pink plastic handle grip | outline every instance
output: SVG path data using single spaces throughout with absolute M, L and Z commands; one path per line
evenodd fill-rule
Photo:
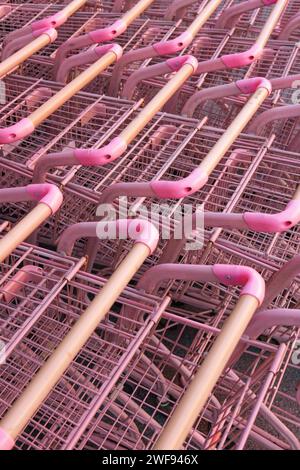
M 63 197 L 61 192 L 58 187 L 53 184 L 44 183 L 42 184 L 32 184 L 27 186 L 27 191 L 30 196 L 32 200 L 38 201 L 47 205 L 51 210 L 53 214 L 57 212 L 61 205 L 63 201 Z
M 262 277 L 252 268 L 244 266 L 239 266 L 223 265 L 213 265 L 213 271 L 215 275 L 219 280 L 223 284 L 227 286 L 242 285 L 243 287 L 241 295 L 250 295 L 256 298 L 260 306 L 264 300 L 265 290 L 265 283 Z
M 73 67 L 79 67 L 89 63 L 93 62 L 108 52 L 113 52 L 116 56 L 116 62 L 121 58 L 123 51 L 121 47 L 117 44 L 106 44 L 108 45 L 98 46 L 90 50 L 85 51 L 85 52 L 73 55 L 68 58 L 64 60 L 58 68 L 56 76 L 56 81 L 63 83 L 66 83 L 69 74 Z
M 14 447 L 15 443 L 14 439 L 7 433 L 4 429 L 0 428 L 0 450 L 10 450 Z
M 263 232 L 268 232 L 277 233 L 282 232 L 287 230 L 295 225 L 300 222 L 300 200 L 291 200 L 287 205 L 285 210 L 277 214 L 252 213 L 246 212 L 243 217 L 246 223 L 251 230 Z
M 49 38 L 50 43 L 54 42 L 57 37 L 57 32 L 54 28 L 49 29 L 46 28 L 38 30 L 29 33 L 29 34 L 22 36 L 13 39 L 3 46 L 1 57 L 2 60 L 4 60 L 25 46 L 29 43 L 34 39 L 42 35 L 43 34 L 47 34 Z
M 262 53 L 263 53 L 263 49 L 262 49 L 256 45 L 253 45 L 249 50 L 239 53 L 230 54 L 226 55 L 220 57 L 221 60 L 227 68 L 234 68 L 243 67 L 249 65 L 254 61 L 261 57 Z
M 63 201 L 62 194 L 58 187 L 53 184 L 43 183 L 45 184 L 32 184 L 27 186 L 11 188 L 0 188 L 0 203 L 9 202 L 34 201 L 38 201 L 48 205 L 52 212 L 55 213 L 58 209 Z
M 157 43 L 156 43 L 152 46 L 155 51 L 158 55 L 166 55 L 175 53 L 180 51 L 189 45 L 193 40 L 193 35 L 186 31 L 181 34 L 176 38 L 172 40 L 164 41 Z
M 74 155 L 77 162 L 83 165 L 88 166 L 96 166 L 108 164 L 121 156 L 125 152 L 127 148 L 127 144 L 124 139 L 116 136 L 110 143 L 99 149 L 74 149 Z
M 51 43 L 53 43 L 57 38 L 58 34 L 55 28 L 49 28 L 47 29 L 41 29 L 33 31 L 32 35 L 34 36 L 32 37 L 38 37 L 42 34 L 47 34 Z
M 118 44 L 114 43 L 112 44 L 108 44 L 100 46 L 95 47 L 95 49 L 94 50 L 98 57 L 102 57 L 104 55 L 109 52 L 114 52 L 117 58 L 117 61 L 122 57 L 123 51 L 122 47 Z
M 32 31 L 35 31 L 44 28 L 56 28 L 60 26 L 67 21 L 68 17 L 63 11 L 54 14 L 41 20 L 38 20 L 32 23 L 31 26 Z
M 27 118 L 23 118 L 22 120 L 15 124 L 6 128 L 0 129 L 0 144 L 7 144 L 15 142 L 24 138 L 31 134 L 35 129 L 35 128 L 31 120 Z
M 174 72 L 176 72 L 184 65 L 188 64 L 192 66 L 194 70 L 194 74 L 197 71 L 198 63 L 197 59 L 191 55 L 186 55 L 182 56 L 173 58 L 167 60 L 166 63 L 170 69 Z
M 69 226 L 62 234 L 59 240 L 57 248 L 59 252 L 69 255 L 72 253 L 75 241 L 81 238 L 86 238 L 113 239 L 117 237 L 124 239 L 130 238 L 136 242 L 134 243 L 143 243 L 149 248 L 151 255 L 156 248 L 159 238 L 159 234 L 155 226 L 148 221 L 141 219 L 120 219 L 116 221 L 86 222 L 80 223 Z
M 157 197 L 164 199 L 174 198 L 177 199 L 188 196 L 188 195 L 192 194 L 203 187 L 207 183 L 208 179 L 208 175 L 198 168 L 196 168 L 189 176 L 178 181 L 154 181 L 150 183 L 151 188 Z
M 252 77 L 254 78 L 239 80 L 235 82 L 236 85 L 242 93 L 247 94 L 251 94 L 255 92 L 258 88 L 263 88 L 267 89 L 269 94 L 272 92 L 272 85 L 270 81 L 262 77 Z
M 145 272 L 138 282 L 139 289 L 144 290 L 151 293 L 161 281 L 166 280 L 174 279 L 187 280 L 196 280 L 206 282 L 219 282 L 228 286 L 244 286 L 240 295 L 251 295 L 256 298 L 260 305 L 264 299 L 265 285 L 263 278 L 252 268 L 246 266 L 218 264 L 209 266 L 205 265 L 174 264 L 170 263 L 157 265 Z
M 88 33 L 89 36 L 93 42 L 93 43 L 97 43 L 105 41 L 110 41 L 117 37 L 121 34 L 126 31 L 127 27 L 127 24 L 121 19 L 119 19 L 111 25 L 109 27 L 92 31 Z

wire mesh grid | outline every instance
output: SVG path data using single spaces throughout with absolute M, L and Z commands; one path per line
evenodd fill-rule
M 163 315 L 163 320 L 145 341 L 140 349 L 140 354 L 132 361 L 130 371 L 122 375 L 111 396 L 111 401 L 122 407 L 122 414 L 110 414 L 110 404 L 103 410 L 99 411 L 76 445 L 77 449 L 135 449 L 152 448 L 169 416 L 176 406 L 192 376 L 210 347 L 218 331 L 207 326 L 187 320 L 169 311 Z M 197 449 L 234 448 L 247 426 L 247 421 L 256 417 L 251 412 L 257 400 L 263 400 L 260 390 L 270 371 L 270 366 L 275 357 L 282 355 L 275 347 L 256 342 L 255 352 L 251 350 L 244 357 L 243 371 L 241 371 L 238 362 L 221 377 L 204 409 L 199 416 L 184 445 L 184 449 Z M 135 441 L 126 440 L 127 428 L 136 426 Z M 250 427 L 245 431 L 253 438 L 257 437 Z M 109 430 L 103 425 L 109 422 Z M 124 424 L 123 412 L 127 418 Z
M 128 287 L 122 294 L 69 367 L 18 439 L 15 446 L 20 449 L 37 448 L 57 449 L 61 447 L 76 427 L 82 423 L 83 418 L 91 412 L 96 402 L 101 408 L 107 400 L 107 395 L 120 374 L 126 369 L 128 361 L 133 357 L 143 339 L 149 332 L 155 322 L 155 317 L 161 302 L 153 296 L 142 295 Z M 0 415 L 5 412 L 65 336 L 95 295 L 106 282 L 102 279 L 80 272 L 67 282 L 64 288 L 58 291 L 41 315 L 7 357 L 5 363 L 1 366 L 0 377 L 1 386 Z M 143 320 L 130 321 L 130 329 L 127 323 L 122 322 L 122 309 L 125 305 L 134 311 L 143 311 Z
M 271 79 L 299 73 L 299 46 L 292 43 L 271 40 L 267 44 L 262 57 L 249 66 L 240 68 L 225 68 L 216 72 L 209 72 L 193 75 L 180 90 L 180 91 L 168 105 L 168 111 L 179 114 L 189 98 L 203 88 L 209 88 L 234 82 L 246 78 L 257 77 L 257 76 Z M 204 41 L 199 38 L 197 47 L 197 40 L 188 48 L 183 52 L 194 54 L 200 64 L 207 60 L 214 59 L 218 59 L 224 55 L 244 52 L 249 49 L 255 41 L 247 38 L 239 38 L 234 35 L 222 34 L 216 32 L 207 34 L 205 30 L 201 30 L 201 36 L 208 36 L 204 40 L 205 48 L 201 43 Z M 146 102 L 163 86 L 171 75 L 167 75 L 167 77 L 156 77 L 150 80 L 143 80 L 134 91 L 133 96 L 134 99 L 144 98 Z M 280 95 L 283 95 L 285 102 L 290 102 L 292 93 L 296 90 L 290 88 L 289 91 L 284 90 L 275 92 L 266 100 L 271 104 L 278 101 Z M 212 110 L 212 118 L 215 113 L 222 112 L 222 128 L 226 125 L 227 115 L 230 115 L 232 112 L 229 106 L 225 106 L 229 101 L 224 99 L 224 104 L 219 100 L 221 110 L 216 111 L 214 106 Z M 197 107 L 193 116 L 201 119 L 204 115 L 203 107 Z M 211 117 L 209 108 L 204 108 L 208 117 Z M 134 70 L 130 70 L 129 75 Z
M 55 79 L 54 60 L 57 49 L 68 39 L 77 37 L 82 34 L 86 34 L 96 29 L 100 29 L 110 26 L 115 21 L 120 18 L 120 14 L 105 14 L 100 12 L 94 13 L 85 12 L 87 13 L 80 12 L 71 17 L 67 22 L 58 29 L 58 39 L 44 48 L 23 64 L 18 70 L 19 74 L 26 76 L 51 80 Z M 173 23 L 156 20 L 144 19 L 136 19 L 116 41 L 123 49 L 124 53 L 130 50 L 159 41 L 167 37 Z M 105 90 L 107 78 L 110 74 L 113 67 L 112 65 L 105 73 L 106 81 L 102 76 L 97 78 L 89 85 L 84 89 L 87 91 L 100 93 L 101 86 Z M 75 78 L 80 72 L 87 68 L 87 64 L 83 67 L 77 67 L 69 74 L 69 79 Z M 81 48 L 80 51 L 72 50 L 72 54 L 86 50 L 88 48 Z M 42 66 L 40 66 L 40 60 L 42 60 Z
M 101 95 L 97 96 L 82 92 L 78 92 L 55 112 L 42 122 L 30 136 L 16 143 L 2 145 L 1 152 L 3 157 L 24 167 L 34 165 L 35 160 L 45 153 L 52 151 L 61 151 L 65 148 L 86 147 L 92 146 L 105 141 L 105 136 L 113 136 L 113 132 L 124 122 L 135 108 L 134 103 L 124 100 L 118 100 Z M 55 83 L 16 76 L 10 76 L 5 79 L 3 91 L 1 115 L 0 119 L 1 127 L 9 126 L 26 117 L 62 88 L 62 86 Z M 58 174 L 63 176 L 65 172 Z
M 203 127 L 195 120 L 177 118 L 176 124 L 174 117 L 167 114 L 160 114 L 150 128 L 151 134 L 147 132 L 135 142 L 127 154 L 114 164 L 99 168 L 91 168 L 89 177 L 89 169 L 85 168 L 79 168 L 65 188 L 65 202 L 67 210 L 60 213 L 60 224 L 69 223 L 74 212 L 72 208 L 74 196 L 69 194 L 70 190 L 84 196 L 86 203 L 82 200 L 80 204 L 81 209 L 80 216 L 82 220 L 94 219 L 99 200 L 100 194 L 111 185 L 121 182 L 146 182 L 161 180 L 175 181 L 188 176 L 200 163 L 222 134 L 221 130 L 208 127 Z M 164 200 L 164 206 L 159 208 L 158 203 L 163 202 L 153 198 L 127 198 L 127 210 L 131 213 L 141 214 L 145 216 L 157 212 L 157 217 L 153 217 L 153 221 L 158 226 L 162 240 L 156 253 L 148 261 L 152 266 L 160 256 L 170 233 L 172 234 L 179 219 L 182 204 L 186 204 L 191 212 L 201 208 L 203 203 L 206 211 L 223 212 L 232 203 L 239 188 L 247 176 L 249 166 L 264 149 L 265 140 L 241 135 L 227 153 L 213 172 L 204 188 L 191 195 L 179 200 Z M 128 242 L 121 242 L 118 250 L 111 248 L 114 255 L 114 261 L 112 267 L 125 255 L 128 249 Z M 101 253 L 105 253 L 106 258 L 110 249 L 103 248 L 103 242 L 101 242 L 97 262 L 101 266 Z M 89 178 L 89 191 L 84 194 L 83 187 L 87 188 L 88 184 L 82 185 Z M 115 206 L 117 211 L 121 200 L 117 200 Z M 243 153 L 246 149 L 249 152 L 246 159 Z M 76 217 L 80 209 L 76 208 Z M 157 139 L 161 131 L 161 138 Z M 243 149 L 240 156 L 239 149 Z
M 5 342 L 7 352 L 12 350 L 22 339 L 30 325 L 40 317 L 51 301 L 64 287 L 67 282 L 67 278 L 75 274 L 79 270 L 83 263 L 70 258 L 63 258 L 56 254 L 48 251 L 25 244 L 18 247 L 1 265 L 0 302 L 0 339 Z
M 262 157 L 259 165 L 254 164 L 252 178 L 248 181 L 243 193 L 232 208 L 232 212 L 252 212 L 256 211 L 268 214 L 273 214 L 283 211 L 291 200 L 299 184 L 298 163 L 297 164 L 298 157 L 297 153 L 285 152 L 272 148 Z M 220 231 L 218 237 L 225 244 L 229 246 L 233 246 L 240 250 L 250 254 L 257 259 L 260 256 L 270 256 L 278 261 L 278 263 L 286 261 L 297 254 L 299 242 L 299 226 L 297 225 L 289 229 L 288 220 L 286 230 L 281 233 L 272 234 L 256 232 L 250 230 L 246 233 L 238 230 L 230 231 Z
M 240 28 L 246 32 L 247 35 L 248 31 L 259 33 L 266 21 L 273 7 L 273 5 L 268 6 L 266 5 L 261 8 L 247 13 L 240 16 L 235 24 L 237 28 Z M 275 39 L 277 38 L 287 24 L 299 13 L 300 3 L 298 0 L 294 0 L 287 3 L 281 16 L 271 36 Z M 293 41 L 295 40 L 299 40 L 299 34 L 296 30 L 289 39 Z

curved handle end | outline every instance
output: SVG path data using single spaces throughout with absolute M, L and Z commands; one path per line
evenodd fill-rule
M 227 286 L 238 285 L 242 285 L 243 287 L 241 295 L 250 295 L 256 298 L 260 306 L 264 300 L 265 292 L 265 283 L 261 275 L 257 271 L 250 267 L 245 266 L 225 265 L 219 264 L 213 265 L 213 270 L 214 274 L 218 279 L 221 283 Z
M 31 120 L 27 118 L 23 118 L 22 120 L 15 124 L 6 128 L 0 129 L 0 144 L 7 144 L 15 142 L 24 138 L 31 134 L 35 129 L 34 125 Z

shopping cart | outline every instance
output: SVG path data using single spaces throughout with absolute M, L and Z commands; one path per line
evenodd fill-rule
M 173 313 L 169 313 L 162 315 L 164 326 L 158 325 L 154 333 L 146 340 L 133 360 L 129 369 L 118 376 L 119 383 L 112 389 L 111 398 L 105 395 L 109 402 L 104 403 L 104 394 L 90 407 L 85 407 L 83 418 L 73 430 L 66 421 L 66 416 L 70 416 L 71 398 L 53 393 L 28 426 L 17 443 L 22 448 L 75 448 L 121 448 L 134 448 L 139 449 L 151 447 L 161 432 L 168 413 L 178 402 L 184 391 L 185 386 L 192 376 L 193 370 L 200 358 L 210 346 L 218 329 L 187 320 Z M 230 447 L 238 441 L 240 449 L 249 436 L 255 442 L 273 449 L 285 448 L 289 445 L 293 448 L 298 448 L 297 440 L 293 436 L 262 403 L 273 377 L 277 375 L 285 350 L 282 345 L 279 349 L 256 341 L 246 340 L 246 344 L 257 347 L 256 353 L 247 353 L 252 360 L 246 371 L 237 375 L 233 370 L 221 379 L 199 422 L 199 431 L 193 428 L 188 440 L 188 448 L 210 448 L 226 446 Z M 259 427 L 253 428 L 253 423 L 259 411 L 281 436 L 282 440 L 262 431 Z M 69 243 L 72 226 L 61 243 L 61 248 Z M 128 302 L 122 309 L 131 309 L 132 318 L 136 317 Z M 59 430 L 65 435 L 63 443 Z M 128 387 L 135 392 L 128 395 Z M 74 380 L 74 372 L 68 376 Z M 253 378 L 247 381 L 248 374 Z M 54 425 L 60 422 L 59 429 Z
M 88 299 L 92 291 L 91 286 L 86 286 L 86 277 L 82 278 L 85 291 L 80 293 L 80 284 L 75 283 L 74 289 L 79 296 L 79 310 L 76 316 L 76 305 L 77 299 L 72 296 L 72 286 L 69 294 L 59 302 L 56 312 L 50 307 L 45 319 L 40 317 L 40 326 L 46 335 L 43 340 L 39 333 L 33 333 L 42 347 L 41 358 L 45 358 L 45 340 L 48 345 L 49 356 L 40 369 L 34 359 L 34 369 L 27 373 L 27 379 L 33 378 L 29 384 L 23 376 L 22 381 L 23 385 L 19 391 L 24 388 L 24 384 L 28 386 L 21 395 L 17 392 L 16 396 L 20 396 L 9 409 L 1 421 L 1 449 L 11 449 L 14 445 L 14 440 L 23 429 L 67 369 L 69 373 L 74 370 L 73 359 L 78 360 L 81 349 L 87 342 L 96 329 L 95 337 L 104 335 L 100 331 L 99 323 L 104 320 L 104 324 L 109 320 L 111 331 L 114 337 L 116 332 L 114 324 L 116 319 L 107 317 L 108 313 L 136 271 L 148 255 L 155 250 L 158 239 L 158 233 L 154 226 L 147 222 L 139 219 L 133 220 L 120 219 L 116 222 L 105 223 L 99 224 L 108 229 L 106 237 L 111 237 L 111 229 L 117 230 L 118 234 L 132 239 L 134 244 L 127 258 L 103 286 L 99 293 L 99 280 L 92 300 Z M 114 352 L 110 351 L 108 361 L 113 373 L 116 372 L 116 363 L 112 363 L 112 357 L 120 357 L 128 341 L 131 350 L 129 356 L 134 354 L 134 347 L 139 347 L 134 342 L 134 338 L 120 332 L 117 335 L 117 347 Z M 5 384 L 9 387 L 11 382 L 6 374 L 13 374 L 14 366 L 9 364 L 11 360 L 7 356 L 3 371 Z M 95 359 L 95 353 L 99 358 L 100 346 L 92 337 L 91 342 L 92 355 L 88 361 L 89 365 L 98 363 Z M 58 322 L 57 313 L 61 316 L 64 310 L 63 306 L 68 308 L 66 312 L 66 321 L 60 321 L 61 331 L 53 325 Z M 14 295 L 14 285 L 19 279 L 12 279 L 10 283 L 6 288 L 8 296 Z M 101 393 L 110 380 L 114 381 L 114 376 L 107 374 L 105 384 L 99 391 Z M 24 343 L 25 350 L 29 355 L 29 361 L 38 352 L 29 351 Z M 123 370 L 126 366 L 126 354 L 121 359 Z M 108 350 L 106 340 L 101 346 L 101 350 Z M 49 345 L 49 340 L 54 332 L 58 336 L 52 338 L 53 343 Z M 99 371 L 101 376 L 104 372 L 102 363 Z M 152 328 L 153 322 L 148 323 L 148 332 Z M 82 363 L 81 359 L 79 364 L 88 369 L 87 365 Z M 18 409 L 20 405 L 22 410 L 22 418 Z M 6 396 L 10 401 L 11 393 Z M 78 378 L 80 371 L 74 374 Z M 96 388 L 98 381 L 93 381 Z M 33 327 L 38 329 L 39 323 Z M 51 318 L 46 318 L 49 312 Z M 95 401 L 100 397 L 94 396 Z M 109 328 L 105 333 L 109 335 Z M 2 246 L 4 240 L 6 236 L 1 241 Z M 29 330 L 29 343 L 31 335 Z M 13 251 L 7 251 L 7 255 Z
M 33 56 L 32 62 L 26 63 L 20 71 L 22 75 L 27 74 L 32 77 L 52 79 L 54 75 L 53 69 L 54 59 L 60 46 L 65 43 L 76 42 L 76 34 L 86 31 L 85 37 L 90 39 L 91 43 L 95 42 L 95 35 L 97 34 L 97 42 L 110 41 L 125 31 L 130 24 L 142 13 L 153 0 L 140 0 L 136 5 L 120 18 L 120 12 L 103 18 L 103 12 L 99 11 L 94 7 L 91 11 L 77 12 L 82 7 L 86 7 L 86 0 L 74 0 L 64 7 L 56 5 L 52 9 L 52 15 L 44 17 L 45 8 L 39 4 L 36 8 L 37 12 L 43 10 L 35 16 L 42 17 L 18 29 L 14 29 L 5 37 L 2 52 L 2 61 L 0 65 L 0 77 L 20 66 L 29 57 Z M 107 26 L 99 30 L 93 30 L 97 24 Z M 93 62 L 98 54 L 93 54 L 89 62 Z M 39 66 L 42 59 L 43 68 Z M 138 25 L 136 33 L 142 25 Z M 19 9 L 19 16 L 23 10 Z M 111 27 L 106 25 L 112 22 Z M 98 36 L 102 34 L 101 41 Z M 57 32 L 52 29 L 57 28 Z M 47 13 L 51 12 L 48 8 Z M 132 30 L 129 34 L 133 34 Z
M 178 38 L 155 44 L 151 47 L 142 48 L 126 53 L 114 68 L 108 93 L 116 97 L 118 93 L 122 94 L 124 83 L 135 70 L 132 66 L 137 63 L 145 65 L 151 60 L 150 65 L 157 63 L 157 58 L 183 51 L 183 53 L 193 53 L 197 58 L 199 63 L 196 75 L 190 80 L 188 88 L 183 97 L 176 97 L 180 109 L 182 100 L 186 99 L 186 93 L 193 94 L 197 86 L 203 86 L 203 79 L 208 74 L 209 86 L 213 86 L 214 80 L 218 80 L 217 84 L 223 81 L 236 80 L 243 77 L 249 65 L 256 62 L 260 63 L 259 59 L 263 58 L 266 52 L 266 46 L 285 6 L 286 2 L 280 0 L 273 8 L 260 33 L 252 38 L 244 38 L 226 31 L 215 30 L 213 34 L 209 29 L 202 29 L 195 27 L 193 22 Z M 166 64 L 164 69 L 152 67 L 150 75 L 151 79 L 143 81 L 144 86 L 140 86 L 143 98 L 147 99 L 147 92 L 152 91 L 153 87 L 161 87 L 165 81 L 158 76 L 170 73 L 170 69 Z M 133 78 L 139 82 L 139 70 Z M 293 44 L 286 42 L 287 47 L 293 49 Z M 290 60 L 289 56 L 285 55 L 285 61 Z M 256 76 L 265 76 L 265 74 L 256 73 Z M 139 92 L 135 92 L 134 97 L 140 96 Z M 140 69 L 142 74 L 144 69 Z M 213 72 L 211 77 L 209 72 Z M 126 89 L 126 93 L 131 90 Z M 148 84 L 147 88 L 144 83 Z M 197 26 L 197 18 L 195 21 Z
M 140 111 L 140 113 L 111 141 L 105 146 L 97 150 L 98 146 L 102 144 L 101 137 L 103 133 L 96 139 L 94 135 L 90 135 L 96 144 L 96 149 L 91 151 L 89 148 L 74 149 L 74 145 L 69 145 L 69 150 L 65 149 L 64 153 L 58 152 L 57 156 L 58 167 L 67 166 L 80 165 L 93 166 L 100 163 L 109 164 L 124 153 L 128 146 L 138 135 L 142 131 L 168 99 L 182 84 L 190 75 L 198 64 L 193 57 L 187 56 L 184 61 L 177 64 L 178 72 L 173 78 L 150 103 Z M 11 126 L 4 132 L 10 141 L 17 140 L 21 137 L 19 133 L 11 134 L 12 129 L 22 130 L 24 136 L 25 130 L 21 122 L 32 123 L 31 118 L 37 115 L 40 122 L 45 119 L 45 115 L 51 116 L 51 110 L 48 105 L 52 103 L 51 106 L 57 108 L 58 104 L 57 98 L 62 92 L 58 92 L 55 96 L 47 100 L 43 105 L 39 107 L 27 118 L 23 119 L 16 125 Z M 45 171 L 40 166 L 46 164 L 46 172 L 49 166 L 48 155 L 45 159 L 41 159 L 41 155 L 35 155 L 29 163 L 35 162 L 34 179 L 43 179 Z M 116 119 L 116 125 L 114 129 L 109 126 L 109 132 L 116 130 L 120 124 L 123 124 L 125 116 L 121 119 Z M 41 131 L 40 127 L 31 136 L 38 135 Z M 55 160 L 51 160 L 51 166 L 52 168 Z M 101 113 L 101 107 L 98 101 L 98 107 Z M 13 105 L 13 111 L 19 108 Z M 42 162 L 37 166 L 37 160 Z M 95 173 L 93 180 L 97 177 Z M 65 133 L 64 123 L 62 123 L 64 130 Z M 18 147 L 18 154 L 21 149 Z M 63 163 L 59 160 L 63 158 Z M 52 236 L 56 236 L 53 231 Z M 90 211 L 94 208 L 91 206 Z M 8 145 L 8 149 L 12 148 Z M 7 113 L 10 118 L 12 117 Z
M 158 326 L 154 332 L 157 341 L 153 343 L 153 336 L 143 343 L 139 357 L 132 361 L 131 370 L 137 373 L 132 377 L 130 371 L 123 374 L 113 390 L 111 399 L 120 404 L 127 418 L 126 425 L 121 413 L 113 414 L 109 413 L 109 406 L 92 419 L 84 433 L 73 440 L 68 448 L 84 449 L 88 450 L 105 449 L 152 449 L 161 434 L 170 415 L 185 392 L 180 369 L 185 372 L 185 383 L 189 383 L 192 374 L 197 371 L 199 362 L 206 354 L 213 340 L 218 335 L 218 330 L 202 324 L 187 320 L 177 315 L 175 310 L 169 310 L 163 315 L 164 323 Z M 270 430 L 270 422 L 273 417 L 267 410 L 268 431 L 254 423 L 260 411 L 260 419 L 265 408 L 261 405 L 267 390 L 272 387 L 272 379 L 277 375 L 284 351 L 283 346 L 278 349 L 273 345 L 267 345 L 258 341 L 244 340 L 255 347 L 255 351 L 244 356 L 247 365 L 241 372 L 238 361 L 234 366 L 238 369 L 239 376 L 234 370 L 221 376 L 202 412 L 197 418 L 182 449 L 188 450 L 239 449 L 247 448 L 280 449 L 296 448 L 297 441 L 286 428 L 282 426 L 280 436 Z M 135 434 L 134 442 L 124 442 L 125 426 L 132 427 L 134 423 L 140 431 Z M 150 364 L 145 365 L 143 360 L 146 355 L 162 374 L 154 374 Z M 108 420 L 110 427 L 106 428 L 104 423 Z M 165 354 L 158 348 L 161 344 Z M 163 374 L 163 391 L 161 384 Z

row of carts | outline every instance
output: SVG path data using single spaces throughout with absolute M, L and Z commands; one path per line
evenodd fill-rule
M 0 6 L 0 380 L 0 449 L 32 450 L 149 450 L 239 450 L 243 449 L 300 450 L 300 163 L 300 0 L 83 0 L 40 2 L 2 2 Z

